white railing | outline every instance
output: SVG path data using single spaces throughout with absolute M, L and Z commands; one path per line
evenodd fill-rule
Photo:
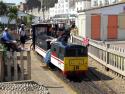
M 90 40 L 89 42 L 88 55 L 99 62 L 100 63 L 110 69 L 116 72 L 117 73 L 122 74 L 120 75 L 125 76 L 125 49 L 117 47 L 111 44 L 101 41 Z M 82 40 L 84 39 L 76 36 L 74 36 L 73 35 L 72 40 L 73 43 L 82 44 Z

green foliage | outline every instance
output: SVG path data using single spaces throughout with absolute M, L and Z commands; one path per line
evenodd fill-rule
M 14 18 L 15 20 L 17 16 L 13 13 L 9 13 L 8 15 L 9 19 L 9 22 L 13 20 Z
M 17 7 L 13 6 L 14 7 L 9 7 L 8 11 L 8 15 L 7 15 L 9 18 L 8 24 L 13 20 L 15 19 L 17 22 L 17 14 L 18 10 Z
M 48 8 L 54 7 L 55 3 L 59 2 L 57 1 L 59 0 L 42 0 L 42 8 L 50 9 Z
M 28 8 L 32 10 L 34 8 L 38 8 L 38 11 L 40 11 L 41 7 L 41 1 L 39 0 L 27 0 L 26 3 L 27 1 Z
M 23 19 L 24 23 L 27 24 L 28 22 L 27 16 L 24 16 Z
M 7 7 L 5 3 L 1 2 L 0 3 L 0 15 L 5 15 L 7 12 Z
M 27 27 L 30 27 L 32 23 L 32 19 L 35 17 L 33 15 L 29 15 L 24 17 L 23 16 L 23 20 Z
M 0 34 L 2 30 L 3 27 L 4 29 L 4 24 L 0 23 Z
M 17 15 L 18 10 L 16 6 L 11 7 L 9 9 L 9 13 L 13 13 L 13 14 Z
M 57 4 L 58 0 L 26 0 L 27 2 L 27 4 L 29 9 L 38 8 L 38 12 L 42 7 L 42 10 L 46 10 L 51 7 L 55 7 L 54 6 L 56 2 Z

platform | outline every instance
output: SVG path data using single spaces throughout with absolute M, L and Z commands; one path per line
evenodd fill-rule
M 44 63 L 42 63 L 42 59 L 41 61 L 33 50 L 31 53 L 31 80 L 41 84 L 43 85 L 48 89 L 49 93 L 50 94 L 76 94 L 76 92 L 70 87 L 57 77 L 54 73 L 50 71 Z M 26 48 L 28 47 L 26 43 Z M 30 46 L 29 42 L 28 43 Z

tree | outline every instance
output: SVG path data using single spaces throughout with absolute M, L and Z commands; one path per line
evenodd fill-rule
M 16 6 L 12 6 L 14 7 L 9 7 L 9 12 L 14 13 L 16 15 L 17 15 L 18 10 Z
M 42 0 L 42 6 L 43 18 L 45 21 L 45 10 L 47 10 L 52 7 L 54 7 L 55 3 L 59 2 L 57 1 L 59 0 Z
M 7 11 L 7 7 L 6 4 L 5 4 L 2 2 L 0 2 L 0 15 L 6 15 Z
M 18 11 L 17 7 L 13 6 L 15 7 L 9 7 L 8 13 L 7 17 L 8 16 L 9 19 L 8 22 L 9 25 L 11 21 L 15 19 L 17 23 L 17 21 L 18 13 L 17 15 Z
M 43 4 L 45 8 L 48 9 L 52 7 L 54 7 L 55 3 L 59 2 L 57 1 L 59 0 L 42 0 L 42 6 Z

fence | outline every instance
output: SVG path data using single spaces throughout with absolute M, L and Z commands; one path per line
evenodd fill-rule
M 125 76 L 125 49 L 121 48 L 119 48 L 110 44 L 103 42 L 96 41 L 94 40 L 90 40 L 89 43 L 89 50 L 88 55 L 99 62 L 100 63 L 110 69 L 116 72 L 117 73 L 118 73 L 123 76 Z M 76 36 L 73 36 L 72 41 L 73 43 L 82 44 L 82 41 L 84 39 Z
M 27 80 L 31 79 L 31 58 L 30 51 L 13 52 L 8 51 L 8 53 L 7 51 L 5 55 L 4 53 L 4 67 L 3 65 L 4 69 L 4 77 L 5 81 L 12 81 L 23 80 Z

